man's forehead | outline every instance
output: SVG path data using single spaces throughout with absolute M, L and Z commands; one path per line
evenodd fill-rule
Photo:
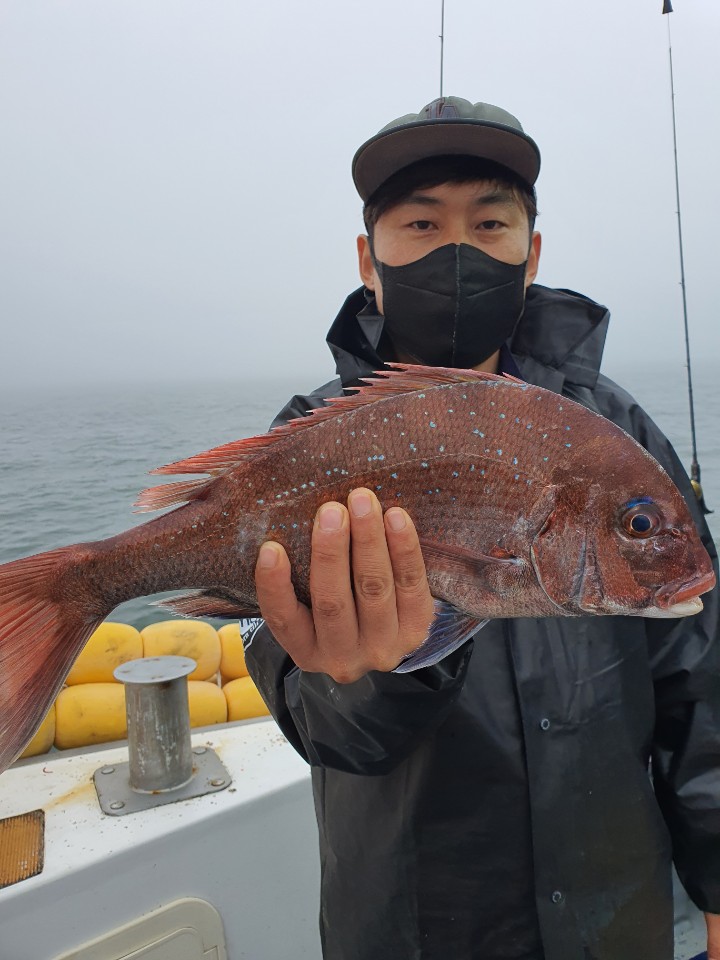
M 478 206 L 499 205 L 520 207 L 522 204 L 516 190 L 511 187 L 492 181 L 483 180 L 457 183 L 453 182 L 428 187 L 415 189 L 392 206 L 422 205 L 429 206 L 441 206 L 459 199 Z

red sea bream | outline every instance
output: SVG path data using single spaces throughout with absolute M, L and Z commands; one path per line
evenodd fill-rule
M 147 523 L 104 541 L 65 547 L 0 566 L 0 770 L 9 764 L 31 737 L 90 634 L 115 606 L 129 598 L 185 588 L 195 591 L 170 602 L 173 609 L 192 615 L 246 616 L 257 611 L 253 574 L 259 546 L 267 538 L 281 542 L 290 554 L 298 598 L 309 603 L 310 532 L 318 506 L 329 500 L 344 501 L 351 490 L 362 485 L 374 491 L 385 509 L 399 504 L 411 514 L 418 528 L 437 614 L 429 639 L 400 669 L 413 669 L 438 659 L 488 618 L 578 616 L 611 614 L 671 617 L 693 614 L 703 608 L 699 596 L 715 584 L 712 567 L 681 494 L 658 463 L 635 441 L 609 421 L 552 392 L 509 378 L 469 371 L 401 366 L 354 394 L 266 435 L 231 443 L 155 471 L 164 474 L 210 474 L 145 490 L 137 501 L 141 510 L 183 505 Z

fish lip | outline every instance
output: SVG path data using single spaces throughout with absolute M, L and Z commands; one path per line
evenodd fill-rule
M 716 581 L 715 572 L 711 570 L 698 574 L 689 580 L 677 581 L 661 588 L 655 593 L 654 602 L 659 609 L 665 609 L 695 599 L 715 586 Z

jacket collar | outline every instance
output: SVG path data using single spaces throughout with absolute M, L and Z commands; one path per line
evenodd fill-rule
M 528 290 L 524 311 L 510 343 L 510 348 L 525 378 L 529 381 L 561 393 L 565 381 L 593 389 L 597 380 L 610 316 L 607 308 L 574 291 L 548 288 L 534 284 Z M 382 341 L 383 317 L 378 313 L 373 295 L 362 287 L 349 295 L 329 331 L 327 341 L 336 363 L 337 371 L 345 387 L 357 385 L 358 379 L 382 368 L 388 356 Z

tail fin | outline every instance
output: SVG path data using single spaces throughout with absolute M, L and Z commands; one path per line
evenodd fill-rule
M 33 736 L 62 685 L 73 662 L 89 637 L 109 611 L 99 615 L 96 610 L 79 612 L 77 604 L 63 598 L 63 574 L 77 562 L 78 547 L 65 547 L 53 551 L 0 565 L 0 773 L 14 760 Z

